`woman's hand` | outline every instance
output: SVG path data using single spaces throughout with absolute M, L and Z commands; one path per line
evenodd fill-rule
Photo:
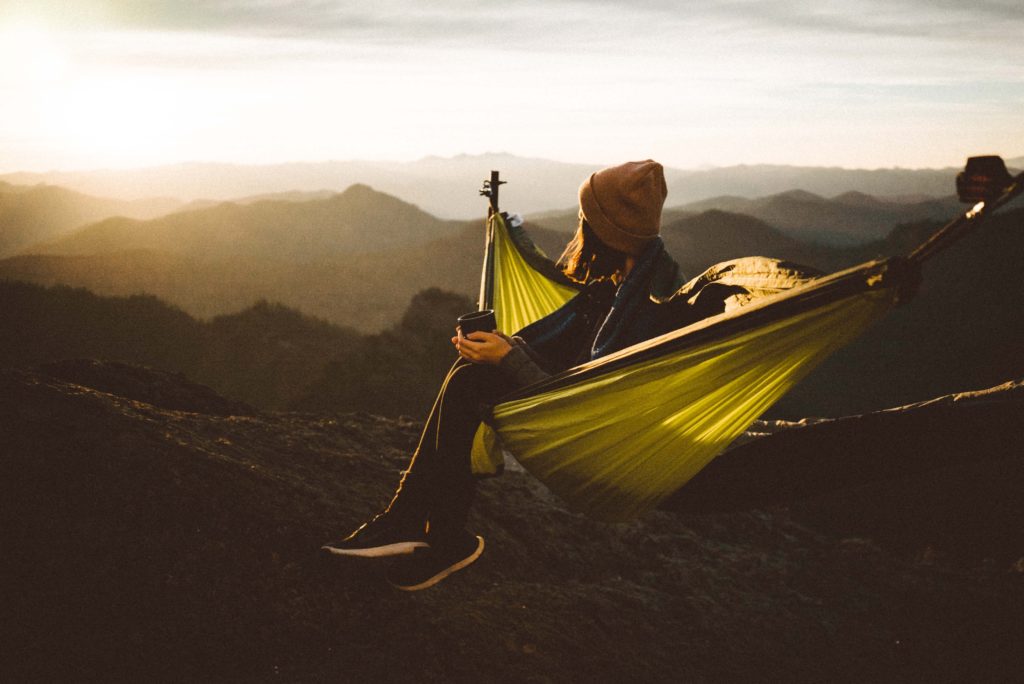
M 497 331 L 490 333 L 479 331 L 471 334 L 467 337 L 463 337 L 460 333 L 451 339 L 459 354 L 464 358 L 475 363 L 497 365 L 511 349 L 511 344 L 508 337 Z

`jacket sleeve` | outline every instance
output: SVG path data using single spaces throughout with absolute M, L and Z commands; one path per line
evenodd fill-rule
M 518 387 L 523 387 L 549 378 L 550 374 L 542 368 L 536 355 L 526 342 L 517 336 L 511 339 L 512 348 L 502 359 L 499 365 L 501 372 L 513 383 Z

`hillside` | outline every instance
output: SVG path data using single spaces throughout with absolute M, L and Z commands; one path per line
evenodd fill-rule
M 677 207 L 679 211 L 701 212 L 713 209 L 752 216 L 771 225 L 792 238 L 840 246 L 857 244 L 884 239 L 895 225 L 928 220 L 946 220 L 961 210 L 961 204 L 953 197 L 906 202 L 888 200 L 856 192 L 847 192 L 829 199 L 804 191 L 793 190 L 784 193 L 753 199 L 731 196 L 717 197 Z
M 831 419 L 803 419 L 798 422 L 758 421 L 739 443 L 707 466 L 663 507 L 680 512 L 721 513 L 784 505 L 796 519 L 836 535 L 866 535 L 891 547 L 925 550 L 944 556 L 986 557 L 1013 564 L 1024 545 L 1024 527 L 997 522 L 1024 519 L 1024 498 L 1019 496 L 1020 477 L 1024 470 L 1015 430 L 1024 423 L 1024 379 L 979 391 L 957 393 L 893 409 Z
M 1024 377 L 1024 314 L 1016 304 L 1024 298 L 1024 281 L 1019 276 L 1019 255 L 1024 254 L 1024 209 L 1016 209 L 994 216 L 986 225 L 925 264 L 923 280 L 918 296 L 905 305 L 897 308 L 859 339 L 830 358 L 771 410 L 773 416 L 794 418 L 809 415 L 836 416 L 873 410 L 880 406 L 922 401 L 938 394 L 993 386 L 1008 377 Z M 890 242 L 894 245 L 928 233 L 935 225 L 910 226 L 891 235 Z
M 1001 379 L 1024 374 L 1017 349 L 1024 348 L 1024 314 L 1007 304 L 1022 295 L 1016 255 L 1024 251 L 1024 209 L 1005 212 L 926 267 L 924 284 L 917 299 L 897 311 L 813 374 L 771 411 L 773 416 L 839 415 L 921 400 L 933 395 L 994 384 Z M 363 333 L 380 333 L 397 324 L 414 294 L 432 284 L 473 299 L 477 293 L 481 246 L 481 225 L 473 223 L 458 237 L 439 239 L 414 247 L 362 255 L 357 259 L 339 257 L 308 264 L 237 258 L 219 260 L 151 252 L 118 253 L 88 257 L 19 257 L 0 261 L 0 277 L 48 284 L 67 282 L 107 295 L 148 291 L 196 316 L 206 317 L 236 313 L 261 300 L 277 301 L 315 317 L 350 325 Z M 904 253 L 936 228 L 936 224 L 907 225 L 894 231 L 886 240 L 844 250 L 797 242 L 754 218 L 720 212 L 707 212 L 665 225 L 665 240 L 690 277 L 721 259 L 758 253 L 802 262 L 829 271 L 883 255 Z M 564 236 L 534 229 L 538 242 L 554 253 Z
M 201 317 L 233 312 L 259 299 L 273 299 L 335 322 L 377 332 L 396 320 L 408 297 L 421 288 L 432 285 L 474 296 L 478 287 L 482 227 L 479 222 L 456 223 L 439 221 L 398 200 L 357 185 L 344 194 L 332 198 L 299 202 L 258 202 L 248 205 L 225 204 L 180 213 L 152 222 L 108 220 L 32 250 L 40 254 L 76 257 L 65 259 L 26 257 L 0 261 L 0 276 L 47 284 L 64 283 L 87 287 L 104 294 L 152 293 Z M 753 254 L 785 258 L 825 269 L 848 265 L 865 252 L 871 256 L 888 246 L 872 244 L 849 253 L 795 240 L 764 222 L 743 215 L 719 211 L 700 213 L 668 210 L 663 219 L 665 242 L 691 276 L 721 260 Z M 576 218 L 551 213 L 526 224 L 537 243 L 553 257 L 561 252 Z
M 795 188 L 818 195 L 829 197 L 852 191 L 874 196 L 924 195 L 930 197 L 948 196 L 958 169 L 910 169 L 894 168 L 872 169 L 847 169 L 835 167 L 803 167 L 779 165 L 740 165 L 699 171 L 665 174 L 669 187 L 686 188 L 673 194 L 671 206 L 724 195 L 747 197 L 763 197 L 785 192 Z
M 19 186 L 0 182 L 0 257 L 11 255 L 35 243 L 50 240 L 83 226 L 114 216 L 142 219 L 151 218 L 172 212 L 179 207 L 178 201 L 162 199 L 149 199 L 133 201 L 115 200 L 89 196 L 60 187 L 42 185 L 34 186 Z
M 454 234 L 463 227 L 460 223 L 441 221 L 411 205 L 362 185 L 353 185 L 343 192 L 326 198 L 301 201 L 263 200 L 245 204 L 224 203 L 209 207 L 180 212 L 152 221 L 109 219 L 45 244 L 32 246 L 32 254 L 93 255 L 118 251 L 149 250 L 209 259 L 249 258 L 308 263 L 330 257 L 345 256 L 407 247 Z
M 773 227 L 753 217 L 714 210 L 709 210 L 695 216 L 686 217 L 664 225 L 662 229 L 662 235 L 667 249 L 677 260 L 688 278 L 694 277 L 713 264 L 738 257 L 754 255 L 784 259 L 824 269 L 838 257 L 833 251 L 793 239 Z
M 258 204 L 247 208 L 230 205 L 185 214 L 150 223 L 112 221 L 95 225 L 48 247 L 46 251 L 73 250 L 80 255 L 26 255 L 0 260 L 0 279 L 19 280 L 46 285 L 63 284 L 87 288 L 102 295 L 152 294 L 200 318 L 232 313 L 261 300 L 277 301 L 311 315 L 366 332 L 379 332 L 396 323 L 413 295 L 431 285 L 477 298 L 483 247 L 483 222 L 452 223 L 423 218 L 413 207 L 381 195 L 395 212 L 347 213 L 339 209 L 333 221 L 361 229 L 332 235 L 332 229 L 322 225 L 307 232 L 329 236 L 320 241 L 300 239 L 286 226 L 300 219 L 270 225 Z M 213 217 L 222 212 L 253 219 L 235 223 L 237 241 L 221 236 Z M 539 229 L 533 235 L 556 254 L 566 239 Z M 120 242 L 121 236 L 129 244 L 158 244 L 159 249 L 130 249 Z M 352 253 L 345 245 L 361 241 L 364 234 L 368 239 Z M 309 212 L 303 204 L 297 213 Z M 375 244 L 377 252 L 365 252 Z
M 139 292 L 150 293 L 200 318 L 230 314 L 261 300 L 276 301 L 314 316 L 368 333 L 379 332 L 396 323 L 412 296 L 429 284 L 474 297 L 478 291 L 482 246 L 482 226 L 468 228 L 461 239 L 437 240 L 417 247 L 351 258 L 330 255 L 310 264 L 230 257 L 215 259 L 143 250 L 86 256 L 24 256 L 0 260 L 0 279 L 27 281 L 44 285 L 67 284 L 110 296 L 124 296 Z
M 39 371 L 0 371 L 0 496 L 4 500 L 0 595 L 7 612 L 0 634 L 12 657 L 0 661 L 0 673 L 6 681 L 309 681 L 339 678 L 352 681 L 908 681 L 1007 681 L 1024 665 L 1016 637 L 1024 596 L 1019 565 L 948 549 L 940 526 L 903 546 L 881 545 L 862 530 L 839 535 L 814 528 L 835 509 L 807 507 L 799 520 L 782 508 L 718 514 L 653 513 L 634 523 L 604 526 L 571 513 L 517 468 L 482 484 L 471 523 L 488 541 L 480 562 L 434 589 L 411 595 L 389 589 L 374 562 L 329 562 L 316 549 L 383 504 L 418 435 L 418 425 L 361 414 L 260 414 L 215 401 L 205 389 L 117 368 L 92 370 L 87 381 L 102 383 L 103 391 L 92 390 L 74 366 Z M 955 488 L 957 473 L 934 472 L 964 507 L 1023 479 L 1018 458 L 1015 470 L 993 468 L 967 490 Z M 914 492 L 914 482 L 891 481 L 897 491 Z M 993 517 L 988 524 L 1012 530 L 1013 522 Z M 899 434 L 912 446 L 916 437 L 910 426 Z M 967 432 L 972 418 L 952 415 Z M 1020 545 L 999 556 L 1022 556 Z
M 47 289 L 26 283 L 0 282 L 0 366 L 19 367 L 87 358 L 129 362 L 185 375 L 228 396 L 263 409 L 372 410 L 384 415 L 423 415 L 431 406 L 437 388 L 454 358 L 448 335 L 457 316 L 473 308 L 468 298 L 431 288 L 413 296 L 400 323 L 378 335 L 368 336 L 312 318 L 282 306 L 261 302 L 240 311 L 201 322 L 149 295 L 106 299 L 85 290 L 57 286 Z
M 25 283 L 0 281 L 0 309 L 5 312 L 0 324 L 0 367 L 15 367 L 73 359 L 89 358 L 129 362 L 184 374 L 231 397 L 263 408 L 284 408 L 305 394 L 331 360 L 354 348 L 359 337 L 355 331 L 325 323 L 277 305 L 262 302 L 204 323 L 151 296 L 104 298 L 87 291 L 60 286 L 48 289 Z
M 663 226 L 710 211 L 749 216 L 768 224 L 791 239 L 837 247 L 860 245 L 884 239 L 896 225 L 929 220 L 946 220 L 962 210 L 963 206 L 954 197 L 934 198 L 909 197 L 885 198 L 849 191 L 829 199 L 803 190 L 791 190 L 765 197 L 751 198 L 729 195 L 714 197 L 677 206 L 665 207 L 662 218 Z M 564 210 L 531 214 L 528 218 L 531 223 L 568 233 L 576 227 L 578 210 Z
M 557 233 L 565 237 L 562 240 L 563 244 L 573 232 L 577 229 L 579 221 L 579 207 L 574 208 L 532 213 L 525 216 L 527 224 Z M 698 212 L 672 207 L 664 207 L 661 219 L 661 224 L 666 225 L 673 222 L 693 215 Z

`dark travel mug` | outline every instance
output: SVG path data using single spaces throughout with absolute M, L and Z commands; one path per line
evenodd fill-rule
M 493 332 L 497 327 L 494 311 L 489 309 L 469 313 L 459 316 L 457 325 L 463 337 L 468 337 L 471 333 L 480 331 L 487 332 Z

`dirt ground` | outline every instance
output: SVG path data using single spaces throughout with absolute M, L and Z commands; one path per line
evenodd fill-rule
M 318 546 L 341 536 L 384 505 L 419 433 L 416 421 L 367 415 L 263 414 L 219 398 L 177 376 L 111 364 L 82 363 L 31 371 L 0 371 L 0 529 L 1 677 L 6 681 L 477 681 L 555 682 L 596 681 L 1006 681 L 1019 678 L 1024 664 L 1024 557 L 1015 505 L 989 505 L 1024 484 L 1019 426 L 999 442 L 1005 453 L 973 461 L 970 488 L 948 486 L 966 476 L 951 464 L 917 477 L 906 474 L 770 502 L 755 510 L 659 510 L 631 523 L 604 525 L 572 513 L 518 468 L 481 484 L 471 524 L 488 542 L 480 562 L 430 590 L 407 595 L 383 582 L 383 562 L 323 558 Z M 972 546 L 943 535 L 941 515 L 930 529 L 920 507 L 934 502 L 913 496 L 925 480 L 945 483 L 959 510 L 984 512 L 973 524 L 1011 531 Z M 916 524 L 887 535 L 882 507 L 901 500 Z M 908 420 L 900 442 L 913 450 L 915 422 Z M 835 452 L 823 441 L 817 458 L 828 459 Z M 813 453 L 813 432 L 803 443 Z

